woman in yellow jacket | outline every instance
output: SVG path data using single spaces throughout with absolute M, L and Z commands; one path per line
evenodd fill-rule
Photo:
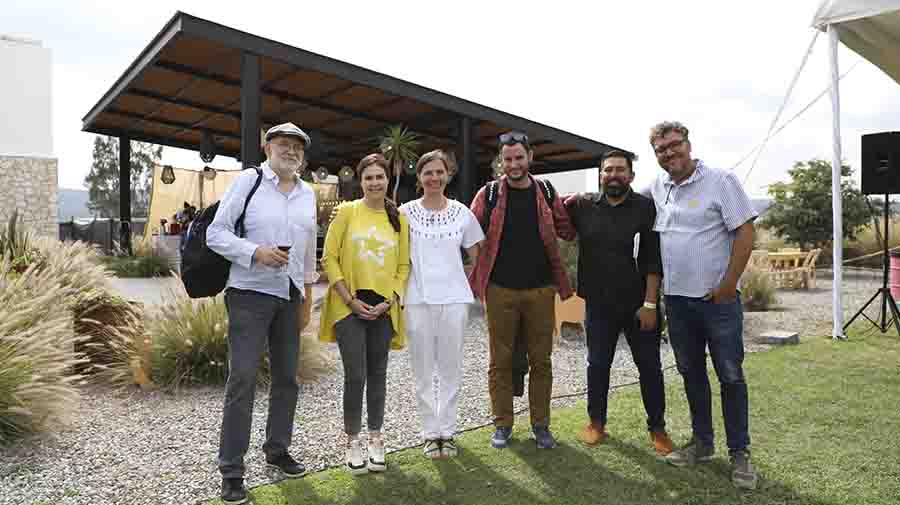
M 389 348 L 399 349 L 405 346 L 401 305 L 410 269 L 408 221 L 386 197 L 388 185 L 388 163 L 381 154 L 371 154 L 361 160 L 356 169 L 363 191 L 364 198 L 339 205 L 328 229 L 322 260 L 330 285 L 325 298 L 319 335 L 320 340 L 338 343 L 344 370 L 343 415 L 347 438 L 346 465 L 352 475 L 385 470 L 384 447 L 381 435 L 385 404 L 386 372 Z M 367 400 L 368 455 L 364 457 L 360 439 L 363 390 Z

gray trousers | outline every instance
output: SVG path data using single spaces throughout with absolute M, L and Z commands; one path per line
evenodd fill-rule
M 244 475 L 243 455 L 248 451 L 258 369 L 263 353 L 268 349 L 271 372 L 271 382 L 266 434 L 263 450 L 269 459 L 285 453 L 290 445 L 298 396 L 297 369 L 299 346 L 298 321 L 298 305 L 302 303 L 302 297 L 297 289 L 291 285 L 291 301 L 249 290 L 227 289 L 225 299 L 229 317 L 228 340 L 228 358 L 229 372 L 226 386 L 218 461 L 220 472 L 224 478 L 238 478 Z
M 367 407 L 367 427 L 369 431 L 378 431 L 382 429 L 385 408 L 386 374 L 390 344 L 393 333 L 392 323 L 389 317 L 385 316 L 369 322 L 351 314 L 335 324 L 335 331 L 344 370 L 343 406 L 345 433 L 355 437 L 361 430 L 361 426 L 363 391 L 365 390 Z

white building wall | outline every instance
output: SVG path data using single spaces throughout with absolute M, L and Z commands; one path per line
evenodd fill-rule
M 14 38 L 0 35 L 0 128 L 0 226 L 5 226 L 10 216 L 17 211 L 22 223 L 35 234 L 58 237 L 57 211 L 58 167 L 52 145 L 51 53 L 38 42 Z
M 564 195 L 572 193 L 579 193 L 597 191 L 597 168 L 592 169 L 580 170 L 537 176 L 549 180 L 560 195 Z
M 0 35 L 0 87 L 0 107 L 3 117 L 0 123 L 0 155 L 45 158 L 53 158 L 51 103 L 51 51 L 41 46 L 40 42 L 26 40 Z

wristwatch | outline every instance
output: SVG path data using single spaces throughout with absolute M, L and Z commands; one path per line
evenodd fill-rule
M 657 304 L 648 302 L 645 301 L 643 304 L 643 308 L 645 308 L 651 310 L 656 310 L 657 308 Z

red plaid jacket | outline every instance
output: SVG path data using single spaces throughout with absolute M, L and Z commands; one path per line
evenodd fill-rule
M 566 240 L 575 240 L 576 232 L 558 194 L 552 202 L 546 202 L 542 192 L 539 188 L 535 193 L 537 200 L 539 232 L 550 262 L 553 278 L 560 298 L 564 300 L 572 296 L 573 292 L 565 267 L 562 262 L 556 237 Z M 479 252 L 476 264 L 469 278 L 474 295 L 483 301 L 499 248 L 501 235 L 503 231 L 507 201 L 507 177 L 503 176 L 500 180 L 495 210 L 492 214 L 486 237 Z M 482 187 L 475 196 L 471 205 L 471 210 L 480 223 L 483 219 L 486 203 L 486 187 Z M 532 184 L 539 183 L 529 174 Z

